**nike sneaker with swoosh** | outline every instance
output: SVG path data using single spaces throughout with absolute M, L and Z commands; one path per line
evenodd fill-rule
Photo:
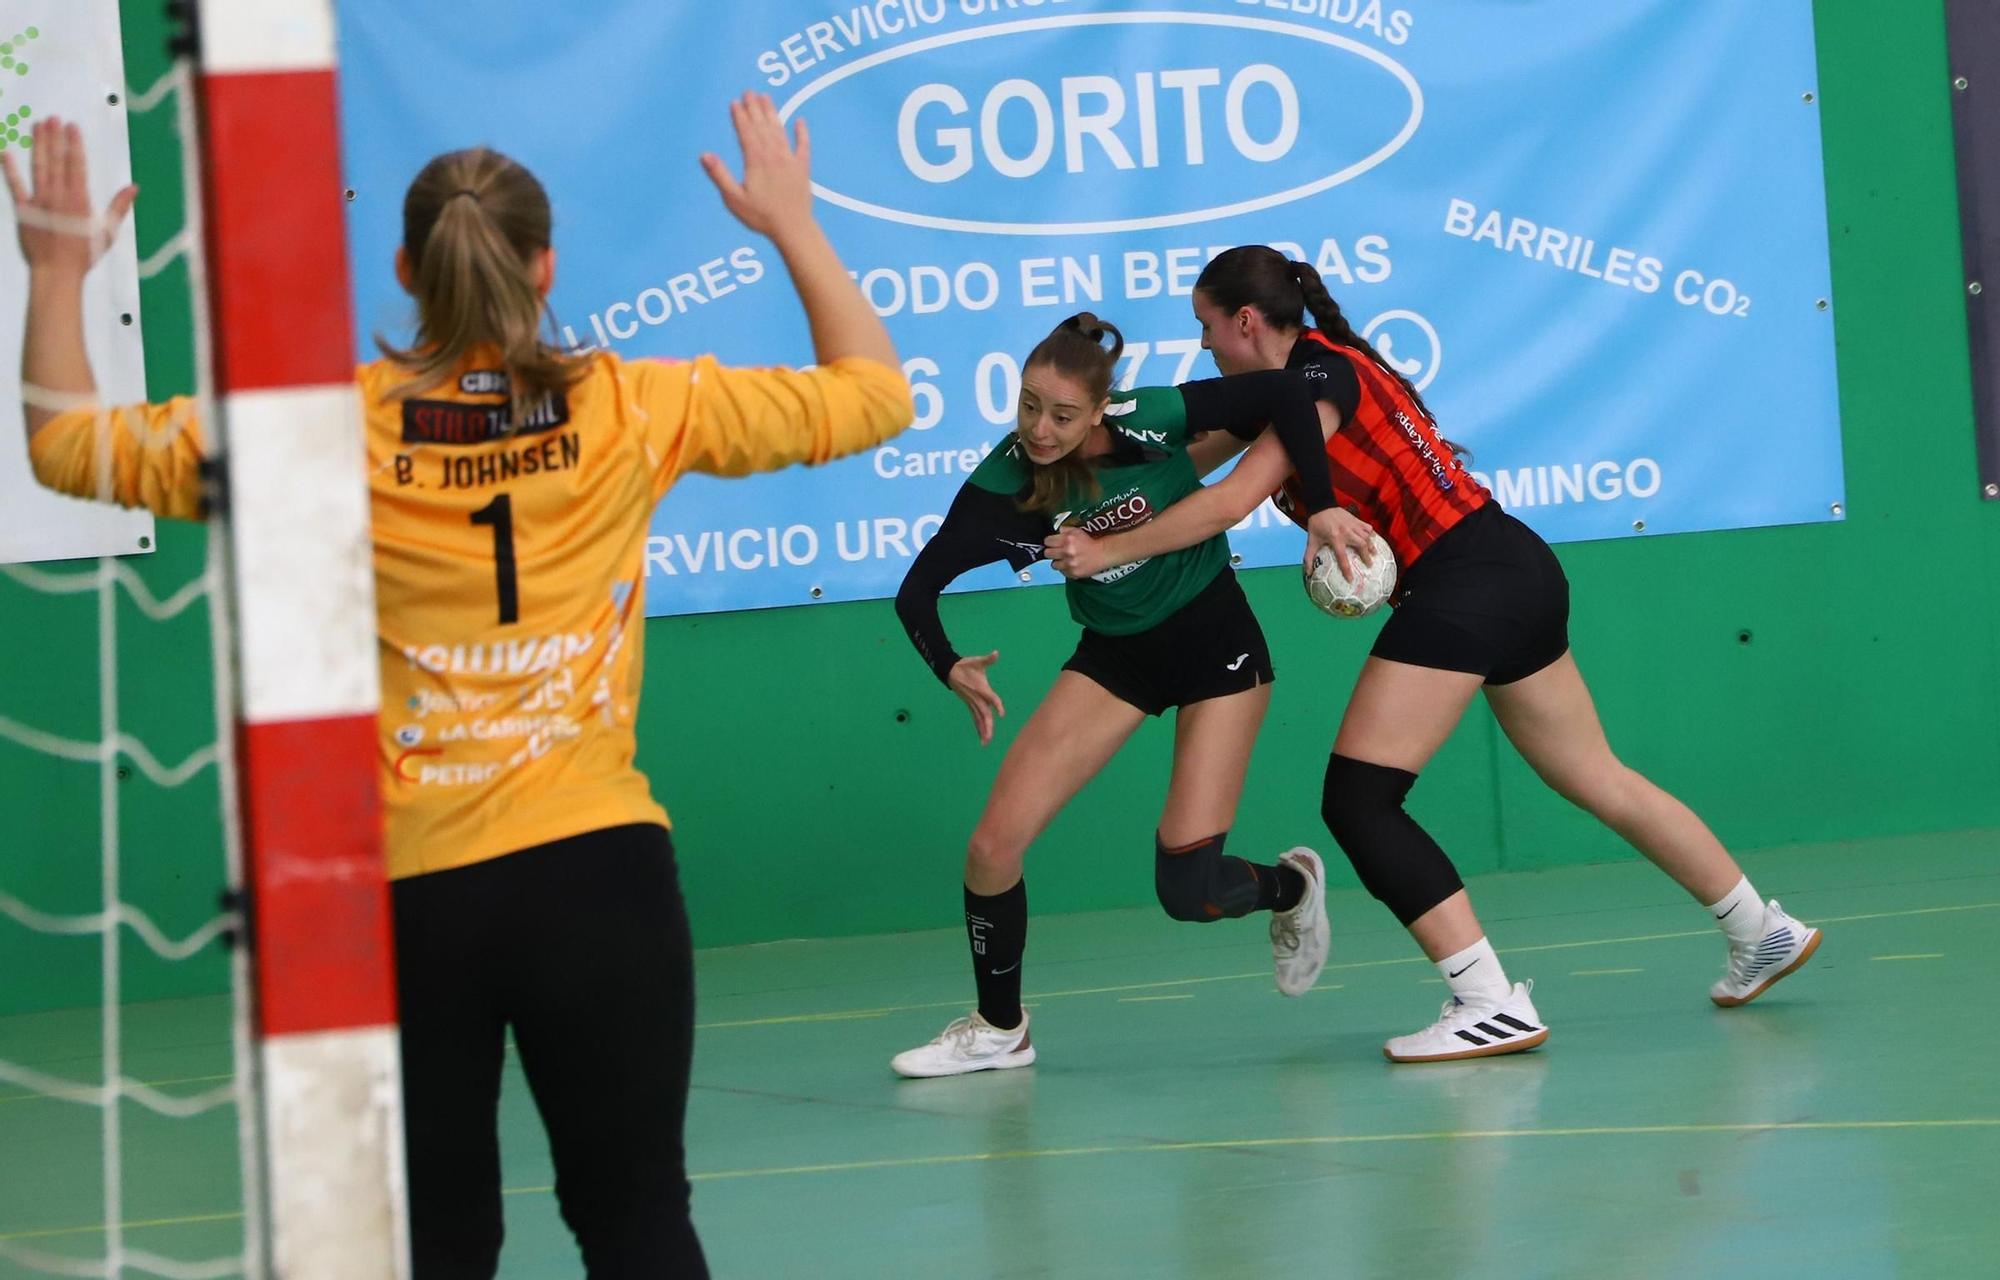
M 1817 950 L 1822 936 L 1820 929 L 1806 926 L 1784 912 L 1776 900 L 1767 903 L 1763 934 L 1747 943 L 1731 942 L 1726 974 L 1711 987 L 1711 1000 L 1720 1007 L 1737 1007 L 1755 999 L 1780 980 L 1804 965 Z

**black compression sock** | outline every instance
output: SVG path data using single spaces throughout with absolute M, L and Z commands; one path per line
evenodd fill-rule
M 1257 866 L 1259 881 L 1259 894 L 1258 907 L 1276 912 L 1291 911 L 1302 901 L 1306 888 L 1304 875 L 1290 865 L 1281 863 L 1274 866 Z
M 1027 923 L 1025 880 L 998 894 L 985 897 L 966 887 L 964 894 L 965 915 L 977 989 L 979 1015 L 996 1028 L 1008 1029 L 1020 1026 L 1023 1016 L 1020 1003 L 1021 973 Z

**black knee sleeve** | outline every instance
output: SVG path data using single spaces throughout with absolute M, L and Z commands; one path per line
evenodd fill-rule
M 1248 914 L 1259 906 L 1260 881 L 1257 874 L 1243 859 L 1223 856 L 1226 831 L 1185 846 L 1169 848 L 1156 837 L 1156 893 L 1163 908 L 1172 919 L 1190 922 L 1205 922 Z
M 1389 907 L 1405 927 L 1464 887 L 1448 856 L 1403 808 L 1404 800 L 1417 778 L 1413 773 L 1334 754 L 1330 757 L 1323 788 L 1322 815 L 1330 833 L 1351 862 L 1365 890 Z

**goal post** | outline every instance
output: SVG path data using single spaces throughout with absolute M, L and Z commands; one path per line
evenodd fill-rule
M 226 580 L 235 630 L 236 737 L 251 944 L 269 1265 L 276 1277 L 400 1277 L 409 1274 L 394 975 L 376 771 L 378 696 L 373 579 L 364 442 L 356 390 L 339 148 L 332 0 L 203 0 L 199 12 L 199 152 L 216 473 L 222 478 L 213 516 L 226 522 Z

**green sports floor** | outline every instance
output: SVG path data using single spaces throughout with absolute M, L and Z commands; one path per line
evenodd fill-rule
M 1639 863 L 1479 877 L 1472 891 L 1512 976 L 1536 979 L 1536 1004 L 1554 1031 L 1543 1051 L 1481 1062 L 1390 1067 L 1378 1044 L 1433 1017 L 1445 989 L 1384 911 L 1353 889 L 1331 895 L 1335 953 L 1316 991 L 1291 1001 L 1273 991 L 1261 919 L 1191 929 L 1144 910 L 1044 918 L 1033 923 L 1026 979 L 1040 1059 L 1034 1068 L 941 1081 L 897 1081 L 886 1060 L 964 1011 L 969 984 L 960 930 L 720 949 L 700 954 L 701 1014 L 689 1133 L 697 1222 L 720 1277 L 1248 1277 L 1252 1276 L 1971 1277 L 2000 1274 L 2000 830 L 1779 850 L 1744 859 L 1760 889 L 1827 934 L 1815 960 L 1750 1007 L 1724 1012 L 1705 999 L 1724 957 L 1717 931 L 1667 880 Z M 123 1129 L 127 1246 L 188 1259 L 226 1254 L 240 1241 L 231 1113 L 167 1121 L 127 1104 Z M 102 1249 L 99 1118 L 90 1106 L 0 1091 L 0 1246 L 80 1257 Z M 525 1088 L 510 1074 L 502 1114 L 508 1190 L 504 1277 L 566 1277 L 580 1270 L 551 1195 L 548 1155 Z M 130 1005 L 124 1019 L 128 1072 L 174 1093 L 210 1089 L 229 1067 L 222 1001 Z M 69 1078 L 90 1078 L 97 1066 L 97 1016 L 88 1010 L 0 1018 L 0 1057 Z

